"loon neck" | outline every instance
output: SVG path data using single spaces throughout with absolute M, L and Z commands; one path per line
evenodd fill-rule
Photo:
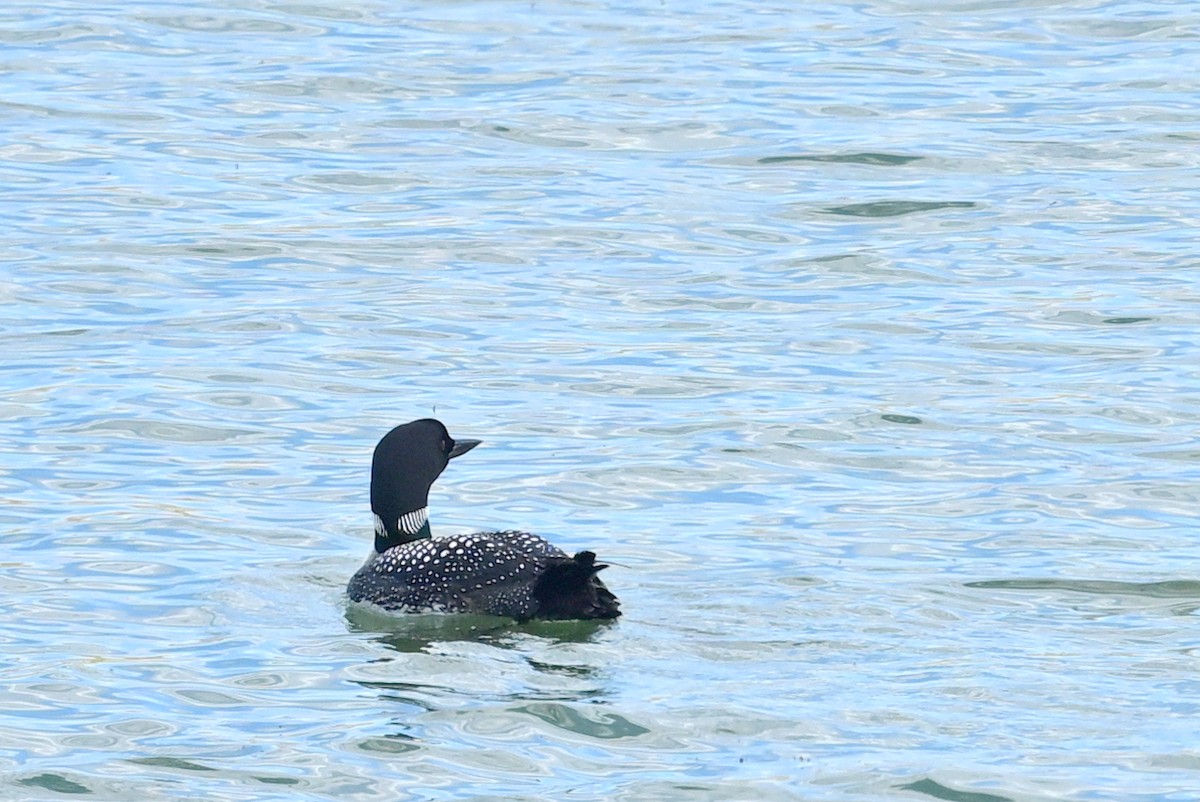
M 423 508 L 405 513 L 394 521 L 386 521 L 376 512 L 375 517 L 375 551 L 380 554 L 389 549 L 406 543 L 431 537 L 431 529 L 428 519 L 428 507 Z

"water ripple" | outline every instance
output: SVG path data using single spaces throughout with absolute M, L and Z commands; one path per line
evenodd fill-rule
M 80 9 L 62 1 L 0 12 L 9 86 L 0 108 L 3 245 L 0 422 L 6 706 L 0 796 L 253 799 L 510 798 L 999 799 L 1195 797 L 1197 760 L 1185 750 L 1194 719 L 1195 513 L 1198 497 L 1195 217 L 1196 122 L 1195 18 L 1184 6 L 1015 7 L 980 2 L 656 7 L 615 4 L 382 6 L 248 1 L 225 9 L 139 0 Z M 627 615 L 614 625 L 375 619 L 345 608 L 342 587 L 370 544 L 367 487 L 371 446 L 394 423 L 428 414 L 486 445 L 445 474 L 431 498 L 439 532 L 520 525 L 603 555 Z

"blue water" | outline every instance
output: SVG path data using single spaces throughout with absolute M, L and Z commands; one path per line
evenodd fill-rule
M 1200 798 L 1200 632 L 1200 345 L 1200 77 L 1200 8 L 1193 3 L 905 1 L 838 4 L 376 3 L 158 2 L 15 4 L 0 9 L 0 337 L 0 599 L 0 798 L 131 800 L 1030 800 L 1188 800 Z M 431 618 L 396 622 L 347 611 L 342 589 L 371 544 L 367 486 L 371 448 L 392 425 L 429 414 L 486 444 L 450 467 L 430 499 L 436 532 L 522 526 L 616 564 L 604 574 L 627 614 L 612 625 Z

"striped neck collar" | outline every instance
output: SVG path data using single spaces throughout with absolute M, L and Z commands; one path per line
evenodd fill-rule
M 423 507 L 419 509 L 407 512 L 400 516 L 392 526 L 388 526 L 377 513 L 374 517 L 375 541 L 375 551 L 381 553 L 392 547 L 416 540 L 428 538 L 432 535 L 428 519 L 428 507 Z

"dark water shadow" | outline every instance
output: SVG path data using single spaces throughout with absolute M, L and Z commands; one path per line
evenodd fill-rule
M 941 784 L 931 779 L 926 778 L 915 782 L 894 786 L 899 789 L 913 791 L 937 799 L 952 802 L 1013 802 L 1012 798 L 996 794 L 958 790 Z
M 600 740 L 616 740 L 634 738 L 648 734 L 651 730 L 612 710 L 601 707 L 567 705 L 549 701 L 533 702 L 512 708 L 513 711 L 534 717 L 558 729 Z
M 854 217 L 887 218 L 946 209 L 967 209 L 976 208 L 979 204 L 962 201 L 937 202 L 915 201 L 880 201 L 875 202 L 851 204 L 833 207 L 827 207 L 823 211 L 828 214 Z
M 490 639 L 517 626 L 512 619 L 480 615 L 455 615 L 433 614 L 391 615 L 348 603 L 344 613 L 351 632 L 374 634 L 375 640 L 403 653 L 425 652 L 432 643 L 459 641 L 481 641 Z
M 1200 599 L 1200 581 L 1177 580 L 1142 583 L 1101 580 L 1044 579 L 1008 579 L 979 581 L 963 583 L 965 587 L 981 589 L 1025 590 L 1052 590 L 1094 594 L 1176 599 Z
M 921 160 L 925 157 L 890 153 L 868 152 L 858 152 L 854 153 L 810 154 L 772 156 L 760 158 L 757 163 L 765 165 L 795 163 L 838 163 L 883 166 L 898 166 Z
M 454 614 L 426 614 L 392 615 L 354 605 L 346 605 L 346 619 L 352 632 L 373 633 L 377 641 L 399 652 L 410 653 L 426 651 L 432 644 L 451 642 L 480 642 L 504 648 L 513 646 L 516 642 L 515 636 L 523 634 L 532 635 L 559 643 L 584 643 L 616 622 L 609 620 L 571 620 L 555 621 L 537 620 L 518 622 L 511 618 L 482 615 Z
M 22 778 L 15 782 L 19 785 L 32 788 L 38 788 L 58 794 L 92 794 L 92 790 L 86 786 L 69 779 L 62 774 L 54 773 L 43 773 L 38 775 Z

